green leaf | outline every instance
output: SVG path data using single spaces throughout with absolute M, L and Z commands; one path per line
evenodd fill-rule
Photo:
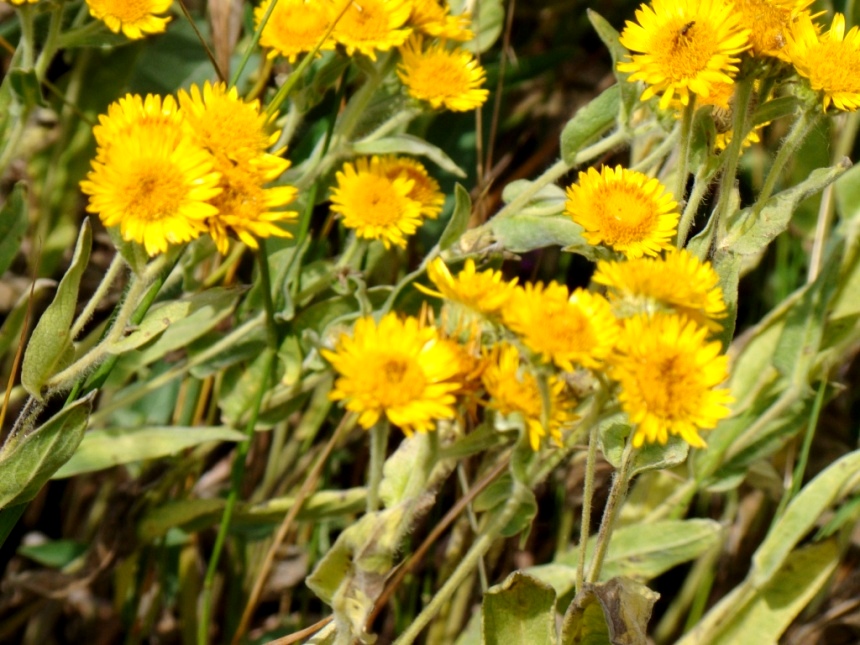
M 790 95 L 773 99 L 764 103 L 757 108 L 753 114 L 752 119 L 752 127 L 757 127 L 767 124 L 784 117 L 796 114 L 800 106 L 800 102 L 797 97 Z
M 487 512 L 492 514 L 504 512 L 505 503 L 511 498 L 515 484 L 511 475 L 507 473 L 496 480 L 477 496 L 473 504 L 473 509 L 477 512 Z M 538 510 L 537 502 L 533 492 L 528 489 L 524 489 L 525 500 L 520 506 L 515 514 L 501 532 L 504 537 L 510 537 L 518 534 L 530 526 Z
M 168 426 L 169 427 L 113 428 L 91 431 L 85 435 L 76 453 L 52 478 L 59 479 L 83 473 L 98 471 L 118 465 L 162 457 L 175 454 L 187 448 L 211 441 L 229 441 L 238 442 L 244 440 L 244 434 L 228 427 L 190 427 Z
M 143 245 L 137 242 L 128 241 L 123 238 L 119 226 L 112 226 L 106 228 L 112 243 L 117 250 L 136 275 L 141 275 L 144 271 L 149 261 L 149 257 Z
M 483 0 L 477 5 L 478 11 L 472 14 L 471 30 L 476 34 L 473 40 L 463 45 L 464 48 L 475 53 L 482 53 L 488 50 L 494 44 L 501 34 L 504 24 L 505 12 L 502 0 Z M 458 15 L 462 14 L 473 5 L 465 0 L 450 0 L 448 4 L 452 15 Z
M 615 84 L 603 91 L 600 95 L 578 110 L 574 116 L 566 124 L 561 134 L 561 157 L 569 166 L 574 164 L 577 153 L 588 144 L 593 142 L 605 133 L 610 127 L 616 123 L 619 111 L 621 93 L 619 85 Z
M 42 315 L 34 330 L 28 343 L 22 366 L 22 384 L 28 392 L 38 400 L 43 400 L 42 387 L 50 377 L 72 363 L 74 353 L 70 331 L 76 306 L 80 281 L 88 262 L 92 243 L 92 231 L 87 217 L 82 225 L 70 266 L 59 285 L 54 299 Z
M 28 226 L 28 192 L 26 183 L 22 181 L 17 183 L 0 211 L 0 276 L 7 270 L 18 254 Z
M 7 72 L 9 85 L 18 103 L 26 109 L 31 109 L 37 106 L 46 106 L 41 90 L 41 85 L 34 69 L 25 70 L 21 68 L 12 68 Z
M 379 488 L 379 495 L 386 507 L 390 508 L 411 498 L 418 496 L 423 491 L 436 460 L 438 438 L 434 435 L 419 433 L 403 440 L 394 453 L 385 462 L 383 468 L 383 478 Z
M 424 156 L 449 173 L 457 177 L 466 178 L 466 174 L 442 149 L 416 136 L 407 134 L 398 135 L 366 142 L 358 142 L 352 147 L 356 153 L 366 155 L 405 154 L 416 156 Z
M 647 627 L 654 604 L 660 595 L 637 582 L 614 577 L 605 583 L 588 586 L 582 593 L 578 595 L 564 615 L 560 645 L 639 645 L 647 642 Z
M 71 540 L 56 540 L 34 545 L 26 545 L 19 547 L 17 553 L 47 567 L 58 569 L 63 568 L 88 551 L 88 545 Z
M 689 452 L 689 445 L 678 436 L 671 435 L 666 445 L 648 443 L 635 451 L 632 466 L 631 477 L 650 470 L 669 468 L 684 462 Z M 599 434 L 601 449 L 606 459 L 616 469 L 620 467 L 622 455 L 626 442 L 631 430 L 628 424 L 616 423 L 601 429 Z
M 538 216 L 522 213 L 498 220 L 491 220 L 490 224 L 494 237 L 506 249 L 515 253 L 522 253 L 551 246 L 560 246 L 569 251 L 576 252 L 589 258 L 595 257 L 592 249 L 582 236 L 582 227 L 566 216 Z
M 520 571 L 514 571 L 502 584 L 491 587 L 484 595 L 482 606 L 482 636 L 484 645 L 503 645 L 509 643 L 520 643 L 532 645 L 553 645 L 557 642 L 555 624 L 555 608 L 556 594 L 552 587 Z
M 17 505 L 30 501 L 55 472 L 73 455 L 85 433 L 95 393 L 91 393 L 62 410 L 41 426 L 23 437 L 11 437 L 0 451 L 0 508 Z
M 849 492 L 860 480 L 860 451 L 855 451 L 844 456 L 823 471 L 807 484 L 788 506 L 783 514 L 772 528 L 754 555 L 750 577 L 754 586 L 760 588 L 769 582 L 783 565 L 792 549 L 814 526 L 821 514 L 835 502 Z
M 163 357 L 168 353 L 185 347 L 211 330 L 231 314 L 244 289 L 230 288 L 215 288 L 191 295 L 186 299 L 159 304 L 152 308 L 133 332 L 108 348 L 112 353 L 119 354 L 138 348 L 158 337 L 157 341 L 142 351 L 140 357 L 141 364 L 148 364 Z
M 455 186 L 455 205 L 451 216 L 439 240 L 439 248 L 444 251 L 448 249 L 460 240 L 461 236 L 467 231 L 472 209 L 471 200 L 468 191 L 461 185 L 458 182 Z
M 27 289 L 21 296 L 0 326 L 0 358 L 12 347 L 16 347 L 20 340 L 31 299 L 31 290 Z M 56 282 L 46 279 L 38 279 L 32 287 L 32 299 L 35 305 L 48 290 L 56 286 Z
M 721 600 L 692 631 L 679 641 L 678 645 L 696 645 L 701 642 L 716 645 L 733 645 L 737 643 L 776 643 L 788 627 L 826 585 L 839 563 L 840 551 L 836 538 L 812 545 L 791 552 L 777 572 L 765 586 L 758 588 L 748 579 Z
M 611 24 L 595 11 L 589 8 L 587 12 L 588 18 L 601 40 L 610 52 L 613 64 L 613 70 L 620 86 L 621 98 L 621 103 L 624 109 L 624 122 L 626 122 L 633 110 L 638 100 L 639 90 L 637 84 L 629 82 L 629 74 L 618 70 L 617 63 L 629 60 L 629 52 L 620 42 L 620 34 Z

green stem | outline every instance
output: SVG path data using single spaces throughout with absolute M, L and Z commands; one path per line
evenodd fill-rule
M 621 467 L 614 477 L 613 482 L 598 534 L 596 549 L 587 579 L 587 583 L 594 583 L 598 581 L 603 564 L 609 545 L 616 520 L 617 511 L 626 497 L 630 476 L 630 468 L 634 451 L 631 436 L 628 440 L 622 458 Z
M 388 420 L 384 417 L 371 428 L 370 455 L 366 513 L 376 512 L 380 507 L 379 489 L 382 479 L 390 427 Z
M 372 132 L 355 143 L 354 147 L 361 153 L 361 146 L 369 144 L 385 136 L 402 125 L 407 124 L 418 115 L 422 112 L 414 108 L 407 108 L 397 112 L 389 119 L 382 124 Z
M 715 220 L 710 228 L 709 237 L 704 247 L 709 249 L 713 243 L 715 234 L 721 240 L 728 217 L 735 185 L 737 170 L 743 148 L 743 143 L 747 135 L 747 130 L 749 104 L 754 85 L 754 77 L 750 75 L 737 81 L 733 107 L 734 111 L 732 129 L 732 135 L 728 148 L 721 154 L 725 157 L 723 162 L 724 168 L 720 183 L 717 204 L 713 216 Z
M 105 274 L 96 290 L 81 313 L 75 321 L 70 333 L 72 341 L 79 335 L 83 328 L 90 319 L 101 302 L 106 296 L 117 277 L 121 269 L 125 266 L 125 262 L 121 254 L 116 252 Z
M 673 193 L 674 199 L 679 203 L 683 202 L 686 192 L 686 188 L 688 173 L 688 160 L 692 136 L 692 125 L 696 107 L 695 95 L 691 95 L 688 103 L 684 108 L 682 115 L 680 134 L 680 144 L 678 166 L 675 187 Z
M 669 155 L 676 146 L 679 138 L 680 130 L 678 125 L 663 139 L 664 140 L 642 159 L 632 166 L 631 169 L 648 174 L 655 174 L 650 171 L 651 167 Z
M 25 70 L 33 69 L 35 56 L 34 6 L 26 3 L 17 7 L 21 29 L 21 35 L 20 46 L 22 53 L 21 67 Z
M 64 6 L 61 2 L 53 8 L 50 20 L 48 31 L 40 53 L 35 65 L 35 69 L 37 77 L 41 82 L 45 74 L 58 49 L 60 29 L 62 24 Z
M 598 429 L 597 424 L 592 424 L 589 435 L 589 440 L 586 463 L 583 496 L 583 504 L 580 527 L 579 544 L 579 557 L 576 576 L 576 590 L 578 594 L 582 589 L 585 577 L 585 565 L 591 518 L 595 475 L 595 466 L 597 457 Z
M 677 238 L 677 244 L 678 248 L 683 248 L 685 244 L 697 212 L 702 200 L 706 194 L 713 176 L 713 172 L 707 172 L 706 168 L 702 167 L 696 174 L 692 189 L 679 222 Z
M 500 513 L 496 516 L 475 541 L 457 567 L 420 613 L 412 621 L 405 631 L 394 641 L 394 645 L 406 645 L 412 643 L 441 609 L 444 604 L 450 600 L 457 588 L 473 571 L 481 559 L 489 550 L 504 528 L 513 518 L 522 504 L 527 498 L 529 489 L 515 481 L 511 496 Z

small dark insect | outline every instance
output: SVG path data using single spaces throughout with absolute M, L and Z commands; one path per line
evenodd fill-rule
M 695 21 L 691 21 L 686 24 L 681 28 L 679 32 L 679 36 L 686 36 L 690 29 L 695 25 Z

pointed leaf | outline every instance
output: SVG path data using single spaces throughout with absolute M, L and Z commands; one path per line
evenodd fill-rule
M 594 142 L 615 124 L 618 116 L 621 95 L 619 85 L 615 84 L 605 90 L 593 100 L 578 110 L 574 116 L 566 124 L 561 135 L 561 157 L 569 166 L 574 164 L 577 153 L 588 144 Z
M 369 142 L 357 142 L 353 147 L 356 153 L 367 155 L 394 154 L 406 154 L 414 156 L 424 156 L 449 173 L 460 178 L 466 178 L 466 174 L 442 149 L 416 136 L 407 134 L 402 134 L 380 139 Z
M 455 185 L 455 205 L 451 217 L 446 226 L 439 240 L 439 246 L 442 251 L 446 250 L 455 244 L 467 230 L 472 208 L 471 200 L 468 191 L 459 183 Z
M 28 221 L 27 184 L 22 181 L 17 183 L 0 211 L 0 276 L 7 270 L 19 252 L 22 242 L 27 231 Z
M 83 223 L 77 242 L 71 264 L 59 285 L 54 299 L 43 314 L 35 328 L 28 343 L 22 366 L 22 384 L 29 393 L 39 400 L 43 399 L 42 387 L 49 378 L 70 364 L 74 354 L 70 332 L 73 321 L 81 278 L 88 262 L 92 243 L 91 228 L 87 217 Z
M 8 440 L 0 452 L 0 508 L 21 504 L 30 501 L 55 472 L 73 455 L 85 433 L 95 393 L 91 393 L 60 411 L 44 424 L 23 437 L 14 437 Z
M 620 42 L 620 34 L 610 23 L 590 7 L 587 11 L 588 18 L 598 35 L 609 51 L 613 62 L 613 70 L 620 86 L 621 100 L 624 110 L 624 117 L 628 118 L 638 100 L 639 90 L 637 84 L 629 82 L 629 74 L 618 70 L 617 63 L 629 60 L 629 52 Z

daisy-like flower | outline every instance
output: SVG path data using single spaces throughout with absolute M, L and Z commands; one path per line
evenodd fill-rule
M 521 366 L 519 353 L 515 347 L 509 344 L 504 343 L 495 347 L 489 356 L 481 379 L 490 397 L 488 406 L 505 415 L 519 413 L 525 422 L 530 445 L 533 450 L 538 450 L 542 439 L 548 435 L 556 445 L 561 445 L 562 429 L 578 418 L 572 412 L 576 402 L 566 395 L 563 380 L 551 375 L 547 382 L 549 393 L 549 408 L 544 415 L 543 400 L 537 379 L 525 366 Z
M 447 49 L 444 42 L 433 44 L 425 49 L 421 36 L 414 36 L 401 48 L 402 62 L 398 70 L 398 75 L 412 97 L 429 103 L 435 109 L 444 108 L 454 111 L 468 111 L 480 107 L 487 100 L 489 91 L 480 87 L 486 79 L 485 71 L 470 52 L 460 48 Z
M 268 57 L 273 58 L 279 55 L 288 59 L 293 64 L 300 54 L 312 51 L 324 37 L 335 15 L 331 0 L 278 0 L 260 36 L 260 45 L 265 48 L 269 48 Z M 267 0 L 254 9 L 255 25 L 257 28 L 274 0 Z M 330 37 L 320 44 L 320 51 L 334 49 L 336 42 Z
M 115 33 L 122 32 L 128 39 L 141 39 L 147 35 L 164 32 L 171 17 L 158 15 L 167 12 L 173 0 L 86 0 L 91 15 L 105 23 L 110 30 Z
M 436 328 L 421 326 L 416 318 L 400 319 L 395 313 L 388 313 L 377 325 L 371 317 L 359 318 L 351 335 L 341 335 L 334 350 L 322 350 L 323 356 L 333 365 L 339 376 L 330 395 L 332 400 L 343 400 L 347 410 L 358 413 L 360 426 L 371 428 L 383 415 L 407 434 L 434 430 L 436 420 L 454 418 L 455 392 L 461 386 L 453 380 L 458 371 L 459 363 L 453 360 L 450 345 L 440 342 Z
M 403 44 L 413 31 L 405 24 L 411 13 L 411 2 L 407 0 L 347 0 L 351 5 L 337 23 L 332 34 L 335 41 L 343 45 L 350 57 L 357 51 L 376 61 L 376 51 L 386 51 Z M 343 8 L 343 0 L 337 3 L 338 15 Z
M 93 128 L 93 135 L 98 145 L 96 158 L 100 160 L 106 157 L 113 142 L 122 139 L 132 132 L 141 128 L 149 128 L 154 132 L 160 129 L 176 130 L 181 127 L 182 117 L 176 100 L 171 96 L 162 97 L 158 95 L 147 94 L 145 98 L 135 94 L 128 94 L 108 106 L 107 113 L 98 116 L 99 124 Z
M 653 0 L 652 5 L 642 5 L 635 13 L 638 23 L 627 21 L 620 38 L 621 44 L 633 52 L 631 61 L 618 63 L 618 70 L 631 74 L 628 80 L 632 82 L 642 80 L 648 86 L 640 99 L 644 101 L 661 93 L 660 108 L 667 109 L 676 95 L 684 106 L 690 102 L 690 94 L 708 97 L 715 82 L 732 83 L 732 77 L 737 71 L 738 55 L 749 47 L 749 30 L 742 28 L 739 14 L 733 10 L 732 4 L 723 0 Z
M 416 284 L 422 292 L 458 303 L 485 315 L 497 315 L 515 294 L 517 280 L 506 282 L 501 272 L 490 269 L 477 273 L 473 259 L 467 259 L 462 271 L 454 278 L 442 258 L 436 258 L 427 267 L 428 276 L 437 288 L 438 292 Z
M 422 214 L 429 219 L 436 219 L 441 212 L 445 199 L 436 180 L 429 175 L 425 167 L 419 162 L 413 159 L 388 155 L 380 158 L 380 167 L 383 173 L 392 180 L 402 176 L 413 181 L 413 186 L 408 196 L 422 204 Z
M 229 164 L 217 165 L 221 172 L 220 186 L 223 191 L 211 201 L 219 213 L 208 220 L 209 232 L 221 254 L 226 255 L 229 249 L 229 233 L 233 234 L 250 247 L 255 249 L 259 246 L 256 238 L 281 237 L 291 237 L 290 233 L 279 227 L 276 223 L 294 220 L 297 212 L 280 210 L 295 199 L 297 189 L 287 185 L 283 186 L 265 187 L 267 183 L 280 174 L 277 169 L 262 170 L 251 164 Z
M 422 222 L 422 206 L 420 202 L 409 197 L 415 183 L 401 174 L 393 180 L 382 171 L 378 157 L 372 158 L 360 158 L 354 163 L 347 162 L 336 175 L 336 187 L 331 191 L 332 211 L 342 216 L 344 226 L 355 230 L 358 237 L 369 239 L 380 239 L 387 249 L 392 245 L 406 247 L 406 236 L 413 235 Z
M 271 127 L 272 118 L 261 112 L 259 100 L 246 102 L 239 95 L 236 87 L 229 88 L 223 83 L 210 84 L 207 80 L 202 90 L 196 85 L 192 85 L 189 93 L 184 90 L 179 91 L 179 102 L 184 114 L 185 121 L 194 139 L 219 159 L 239 163 L 251 162 L 278 170 L 279 175 L 290 165 L 288 161 L 274 154 L 269 154 L 268 150 L 277 140 L 280 133 Z
M 806 10 L 813 0 L 733 0 L 735 9 L 741 16 L 742 24 L 750 29 L 749 39 L 751 46 L 750 53 L 755 56 L 770 56 L 779 58 L 786 62 L 790 62 L 785 49 L 794 19 Z
M 648 312 L 665 308 L 687 315 L 690 319 L 715 331 L 719 331 L 723 327 L 718 321 L 726 315 L 726 308 L 719 282 L 719 277 L 710 264 L 702 261 L 686 250 L 671 251 L 663 258 L 639 258 L 620 262 L 600 261 L 592 280 L 609 288 L 611 301 L 619 308 L 624 309 L 621 313 Z
M 212 156 L 188 138 L 181 127 L 153 127 L 139 126 L 114 137 L 107 153 L 92 162 L 92 169 L 81 184 L 82 191 L 90 197 L 87 211 L 98 214 L 105 226 L 119 226 L 123 239 L 142 243 L 150 256 L 167 250 L 169 244 L 190 241 L 206 230 L 206 219 L 218 214 L 217 208 L 209 203 L 221 190 L 218 186 L 220 174 L 214 171 Z
M 853 111 L 860 107 L 860 27 L 852 27 L 846 34 L 844 15 L 838 13 L 834 15 L 831 29 L 820 37 L 810 17 L 805 14 L 801 15 L 793 25 L 792 36 L 789 45 L 789 56 L 798 73 L 808 79 L 813 90 L 822 93 L 824 110 L 832 103 L 838 110 Z
M 596 245 L 603 244 L 630 257 L 640 257 L 644 255 L 654 255 L 671 246 L 679 219 L 678 206 L 672 196 L 658 180 L 642 173 L 624 168 L 619 165 L 614 169 L 604 166 L 600 172 L 592 168 L 579 173 L 579 182 L 568 187 L 565 211 L 574 221 L 585 229 L 583 235 L 589 244 Z
M 444 0 L 441 4 L 438 0 L 413 0 L 412 12 L 408 23 L 418 32 L 434 37 L 465 42 L 471 40 L 475 36 L 470 29 L 471 17 L 467 14 L 454 16 L 450 16 L 450 8 Z
M 666 444 L 669 434 L 675 434 L 694 447 L 705 447 L 705 443 L 699 434 L 700 430 L 713 428 L 731 412 L 727 406 L 733 400 L 728 391 L 717 387 L 728 378 L 728 358 L 721 354 L 721 343 L 707 341 L 708 330 L 679 315 L 658 314 L 652 317 L 640 315 L 625 319 L 618 351 L 609 375 L 620 384 L 619 402 L 636 428 L 633 440 L 634 447 L 641 447 L 645 442 Z
M 566 286 L 552 282 L 545 286 L 541 283 L 526 284 L 524 288 L 519 288 L 501 312 L 504 324 L 518 335 L 526 346 L 547 361 L 551 361 L 564 371 L 574 371 L 576 365 L 599 370 L 614 347 L 619 329 L 610 305 L 603 296 L 578 288 L 570 295 Z

